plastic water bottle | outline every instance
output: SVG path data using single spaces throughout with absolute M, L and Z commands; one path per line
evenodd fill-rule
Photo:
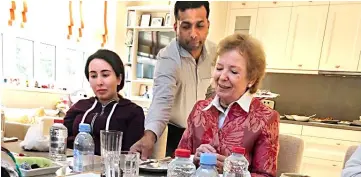
M 195 173 L 196 169 L 196 168 L 191 159 L 190 158 L 191 151 L 184 149 L 177 149 L 175 152 L 175 154 L 176 158 L 170 162 L 168 166 L 167 177 L 193 177 Z
M 245 153 L 245 148 L 241 147 L 233 147 L 232 150 L 232 155 L 226 158 L 224 163 L 223 172 L 223 176 L 226 177 L 251 177 L 250 173 L 248 170 L 249 163 L 245 157 L 244 155 Z
M 90 133 L 91 129 L 90 125 L 88 124 L 81 123 L 79 126 L 79 133 L 76 137 L 74 141 L 73 160 L 73 171 L 76 172 L 80 172 L 93 171 L 94 167 L 94 142 L 92 136 L 88 133 Z
M 216 154 L 208 153 L 202 153 L 200 157 L 200 166 L 197 170 L 195 176 L 196 177 L 217 177 L 219 176 L 218 172 L 216 168 L 217 158 Z
M 67 146 L 67 141 L 68 133 L 67 129 L 63 124 L 64 120 L 60 119 L 56 119 L 55 118 L 54 123 L 50 129 L 50 134 L 49 132 L 50 137 L 49 154 L 50 159 L 54 161 L 61 162 L 66 162 L 66 158 L 67 158 L 66 154 Z

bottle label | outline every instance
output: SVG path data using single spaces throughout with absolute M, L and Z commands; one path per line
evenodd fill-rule
M 80 151 L 76 149 L 74 149 L 73 152 L 73 163 L 74 171 L 78 172 L 82 172 L 83 170 L 83 161 L 82 156 Z
M 66 154 L 67 144 L 67 132 L 63 130 L 55 129 L 51 129 L 50 132 L 50 153 L 55 154 Z

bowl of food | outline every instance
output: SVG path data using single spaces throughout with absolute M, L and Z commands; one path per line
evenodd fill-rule
M 338 123 L 338 124 L 345 125 L 351 125 L 351 122 L 349 121 L 341 121 L 339 122 Z
M 285 115 L 286 118 L 290 120 L 296 120 L 292 117 L 295 115 Z
M 293 120 L 305 122 L 309 121 L 310 117 L 306 116 L 293 115 L 292 117 L 295 119 Z
M 15 156 L 15 157 L 17 164 L 20 168 L 20 170 L 24 177 L 25 176 L 34 176 L 50 174 L 55 174 L 57 170 L 58 170 L 63 167 L 62 166 L 61 164 L 57 163 L 46 158 L 40 157 L 33 157 L 19 156 Z

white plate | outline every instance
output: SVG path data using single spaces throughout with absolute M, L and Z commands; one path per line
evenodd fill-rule
M 140 170 L 150 172 L 167 172 L 168 166 L 168 164 L 171 162 L 159 162 L 161 163 L 157 163 L 160 165 L 156 167 L 152 165 L 155 163 L 153 163 L 144 165 L 140 165 L 139 168 Z
M 43 168 L 32 169 L 30 170 L 25 170 L 21 168 L 20 169 L 21 172 L 23 176 L 35 176 L 49 174 L 55 174 L 57 170 L 58 170 L 63 167 L 59 164 L 55 162 L 53 162 L 52 166 Z

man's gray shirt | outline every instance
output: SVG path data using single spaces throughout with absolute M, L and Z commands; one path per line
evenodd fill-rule
M 205 95 L 210 84 L 214 65 L 213 65 L 216 55 L 216 45 L 208 40 L 206 41 L 199 59 L 198 64 L 189 52 L 182 48 L 174 38 L 170 43 L 157 54 L 157 62 L 154 73 L 153 96 L 152 102 L 145 121 L 145 130 L 152 130 L 157 136 L 159 138 L 163 132 L 169 121 L 175 124 L 185 128 L 187 127 L 187 118 L 195 103 L 199 100 L 205 99 Z

